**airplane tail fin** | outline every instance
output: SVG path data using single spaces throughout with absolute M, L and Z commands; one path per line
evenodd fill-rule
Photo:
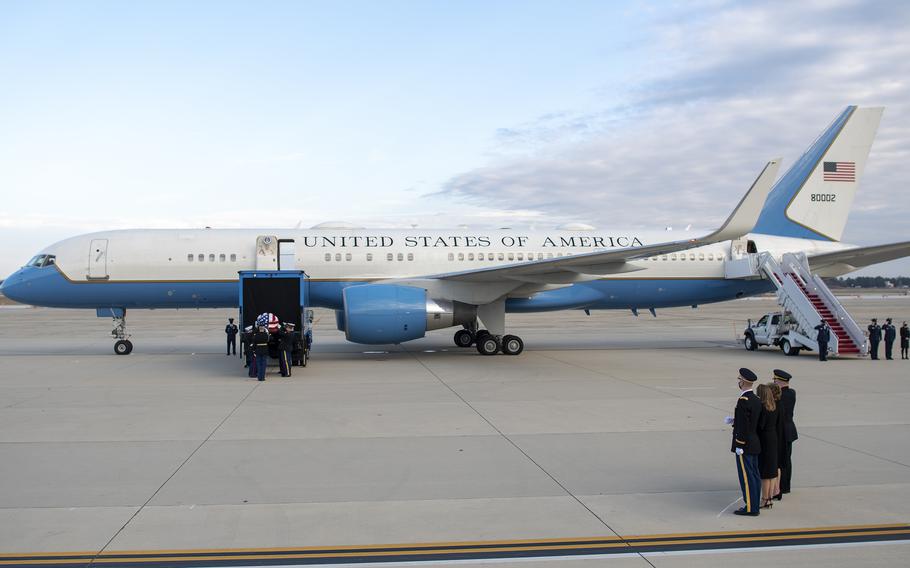
M 864 170 L 871 146 L 884 109 L 880 107 L 860 108 L 849 105 L 774 185 L 753 232 L 781 236 L 837 241 L 841 239 L 860 179 Z

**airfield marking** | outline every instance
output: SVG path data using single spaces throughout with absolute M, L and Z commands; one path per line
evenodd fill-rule
M 181 568 L 262 565 L 268 566 L 366 564 L 388 565 L 404 562 L 429 562 L 448 563 L 461 561 L 609 557 L 637 555 L 711 552 L 765 548 L 798 547 L 910 541 L 910 524 L 883 524 L 792 529 L 597 537 L 460 542 L 447 542 L 383 545 L 355 545 L 328 547 L 214 549 L 143 551 L 121 551 L 64 553 L 0 554 L 0 566 L 41 566 L 71 567 L 98 564 L 111 567 L 142 566 Z

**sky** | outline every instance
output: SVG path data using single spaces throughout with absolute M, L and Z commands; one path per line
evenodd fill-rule
M 371 227 L 552 227 L 572 221 L 604 228 L 710 230 L 725 218 L 769 158 L 783 156 L 785 170 L 847 104 L 887 107 L 843 240 L 865 245 L 910 240 L 910 203 L 905 190 L 910 179 L 910 2 L 827 1 L 773 2 L 432 1 L 233 2 L 0 0 L 0 274 L 9 274 L 44 246 L 66 237 L 96 230 L 136 227 L 306 227 L 325 221 L 348 221 Z M 910 275 L 910 259 L 867 268 L 861 274 Z

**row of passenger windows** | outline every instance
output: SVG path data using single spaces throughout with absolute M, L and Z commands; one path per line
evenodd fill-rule
M 697 260 L 702 261 L 724 261 L 724 256 L 719 253 L 715 257 L 714 253 L 707 253 L 707 255 L 702 252 L 697 254 L 693 252 L 694 253 L 688 253 L 688 258 L 686 253 L 673 254 L 650 257 L 652 261 L 674 261 L 678 260 L 683 261 L 688 260 L 693 261 Z
M 342 257 L 346 261 L 352 261 L 352 253 L 346 253 L 343 255 L 340 253 L 326 253 L 323 259 L 327 262 L 334 260 L 335 261 L 342 261 Z M 396 259 L 396 255 L 392 253 L 386 253 L 386 261 L 392 261 Z M 397 261 L 405 261 L 405 253 L 397 253 Z M 366 253 L 366 261 L 373 261 L 374 257 L 373 253 Z M 414 261 L 414 253 L 408 253 L 406 257 L 408 261 Z
M 206 262 L 206 254 L 201 254 L 195 255 L 191 253 L 187 255 L 187 261 L 192 262 L 196 261 L 201 262 Z M 217 261 L 222 262 L 226 262 L 229 257 L 225 253 L 217 254 Z M 209 253 L 207 256 L 209 262 L 216 262 L 216 254 Z M 230 262 L 237 262 L 237 254 L 231 254 L 229 255 Z

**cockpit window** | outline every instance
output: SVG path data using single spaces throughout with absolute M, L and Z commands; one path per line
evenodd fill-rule
M 42 267 L 49 266 L 55 264 L 56 259 L 55 255 L 37 255 L 28 262 L 26 266 L 31 267 Z

